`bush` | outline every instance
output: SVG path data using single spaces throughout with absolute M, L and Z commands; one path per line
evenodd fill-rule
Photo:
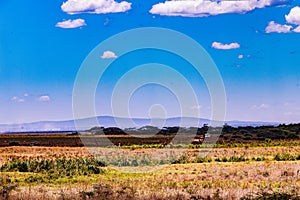
M 21 160 L 15 159 L 10 162 L 3 164 L 0 168 L 0 172 L 30 172 L 46 174 L 51 178 L 55 178 L 67 176 L 81 175 L 96 174 L 100 174 L 102 171 L 100 167 L 104 165 L 100 162 L 94 158 L 81 158 L 71 159 L 61 158 L 54 160 Z M 27 182 L 34 182 L 36 177 L 29 177 Z
M 300 155 L 296 156 L 298 155 L 286 154 L 277 154 L 274 156 L 274 160 L 279 161 L 291 161 L 298 160 L 298 159 L 300 156 Z
M 180 156 L 175 162 L 172 163 L 175 164 L 181 164 L 190 163 L 188 156 L 184 155 Z
M 16 141 L 13 141 L 9 143 L 9 146 L 20 146 L 20 143 Z
M 203 157 L 198 157 L 193 160 L 191 161 L 194 163 L 204 163 L 209 162 L 207 163 L 212 162 L 212 159 L 210 158 L 205 158 L 207 157 L 201 158 Z

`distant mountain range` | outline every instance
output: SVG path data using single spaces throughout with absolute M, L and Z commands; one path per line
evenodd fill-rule
M 116 117 L 108 116 L 97 116 L 98 124 L 94 122 L 93 118 L 88 118 L 76 120 L 77 128 L 75 126 L 75 120 L 57 121 L 44 121 L 28 123 L 14 124 L 0 124 L 0 133 L 15 132 L 32 132 L 55 131 L 68 131 L 83 130 L 87 130 L 95 126 L 111 127 L 130 128 L 138 128 L 143 126 L 150 125 L 159 127 L 168 126 L 176 126 L 189 127 L 198 125 L 198 127 L 202 127 L 204 123 L 210 125 L 211 121 L 209 119 L 186 117 L 177 117 L 165 119 L 132 118 L 134 119 Z M 277 125 L 280 123 L 272 122 L 259 122 L 237 121 L 226 121 L 225 123 L 231 126 L 237 127 L 240 126 L 252 126 L 273 125 Z

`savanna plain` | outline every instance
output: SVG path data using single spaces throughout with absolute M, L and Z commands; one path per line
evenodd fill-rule
M 300 139 L 294 139 L 266 139 L 262 141 L 251 141 L 245 142 L 231 141 L 223 141 L 211 146 L 200 144 L 182 145 L 178 146 L 174 145 L 146 144 L 122 145 L 115 147 L 125 153 L 121 156 L 104 157 L 97 159 L 93 153 L 93 148 L 87 148 L 83 146 L 42 146 L 37 144 L 21 145 L 16 142 L 9 145 L 0 147 L 0 199 L 116 199 L 257 199 L 300 199 Z M 178 157 L 167 160 L 146 156 L 160 149 L 166 150 L 177 156 L 176 152 L 183 152 Z M 50 136 L 35 135 L 25 137 L 34 137 L 41 140 L 48 140 Z M 10 136 L 12 140 L 19 141 L 18 138 L 26 136 Z M 105 152 L 111 148 L 101 147 Z

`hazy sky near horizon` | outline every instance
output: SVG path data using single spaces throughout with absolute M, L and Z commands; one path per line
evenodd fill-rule
M 300 2 L 295 0 L 251 0 L 247 1 L 171 0 L 150 0 L 146 1 L 130 0 L 123 1 L 105 0 L 45 0 L 41 2 L 34 0 L 21 1 L 17 0 L 5 0 L 0 3 L 0 123 L 16 123 L 49 120 L 72 119 L 72 94 L 74 81 L 81 64 L 88 54 L 101 42 L 113 35 L 131 29 L 145 27 L 162 27 L 181 32 L 192 38 L 202 45 L 214 61 L 220 72 L 224 83 L 227 99 L 227 107 L 226 120 L 271 121 L 290 123 L 300 121 Z M 180 69 L 194 87 L 199 89 L 199 105 L 190 108 L 192 117 L 194 111 L 199 109 L 202 118 L 210 118 L 210 100 L 203 80 L 191 70 L 188 64 L 170 54 L 147 50 L 143 52 L 135 52 L 119 58 L 112 48 L 102 53 L 98 59 L 116 59 L 102 80 L 103 85 L 97 89 L 96 100 L 97 115 L 113 115 L 110 109 L 111 91 L 122 74 L 136 65 L 156 61 Z M 165 105 L 166 117 L 172 117 L 180 115 L 177 98 L 168 89 L 155 85 L 145 85 L 137 90 L 129 103 L 131 117 L 149 117 L 149 108 L 153 108 L 154 116 L 164 112 L 157 105 Z

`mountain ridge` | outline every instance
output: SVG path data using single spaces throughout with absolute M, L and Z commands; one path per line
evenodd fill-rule
M 200 127 L 206 124 L 210 125 L 211 120 L 203 118 L 187 117 L 172 117 L 164 119 L 162 118 L 130 118 L 107 116 L 97 116 L 98 125 L 92 117 L 75 120 L 69 120 L 53 121 L 49 120 L 33 122 L 24 123 L 4 124 L 0 124 L 0 133 L 11 132 L 26 132 L 33 131 L 31 132 L 46 131 L 65 131 L 86 130 L 91 128 L 95 126 L 112 127 L 114 126 L 122 128 L 136 128 L 144 126 L 149 125 L 160 127 L 167 126 L 180 126 L 187 127 L 196 126 Z M 255 126 L 274 125 L 278 125 L 281 123 L 275 122 L 246 121 L 232 120 L 223 122 L 231 126 L 237 127 L 238 126 Z M 75 122 L 79 126 L 75 126 Z M 184 124 L 181 123 L 184 122 Z

